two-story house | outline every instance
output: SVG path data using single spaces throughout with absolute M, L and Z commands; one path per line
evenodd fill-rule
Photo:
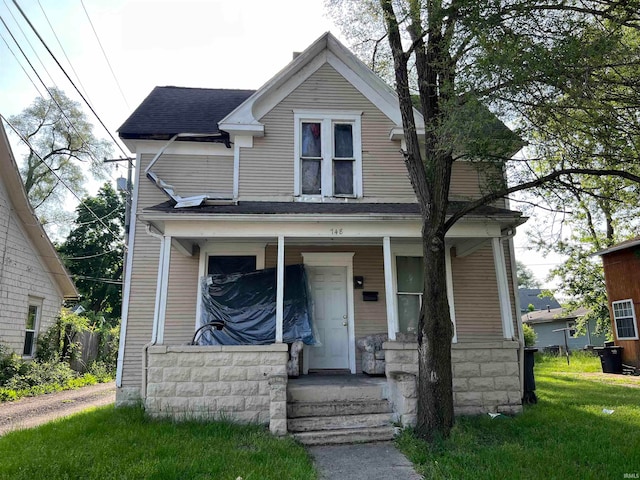
M 120 128 L 119 135 L 136 156 L 137 165 L 117 378 L 119 405 L 142 398 L 149 412 L 157 415 L 225 417 L 270 423 L 272 431 L 282 433 L 293 429 L 303 409 L 323 402 L 334 404 L 316 416 L 371 413 L 366 404 L 387 402 L 385 413 L 407 425 L 415 421 L 417 356 L 415 332 L 422 291 L 420 214 L 403 160 L 403 132 L 396 93 L 328 32 L 257 91 L 156 87 Z M 461 220 L 447 234 L 447 291 L 455 332 L 452 349 L 456 412 L 463 415 L 491 411 L 516 412 L 521 409 L 520 362 L 521 327 L 517 299 L 512 236 L 523 219 L 504 202 L 479 209 Z M 202 279 L 213 272 L 273 269 L 275 298 L 273 338 L 264 345 L 187 345 L 202 322 Z M 283 340 L 285 266 L 304 264 L 310 287 L 316 344 L 303 346 L 300 378 L 288 382 L 285 370 L 290 348 Z M 452 207 L 481 194 L 486 173 L 497 166 L 458 161 L 454 166 L 451 191 Z M 383 333 L 388 340 L 376 355 L 386 360 L 386 377 L 363 377 L 358 338 Z M 343 394 L 352 386 L 359 399 L 337 398 L 330 384 L 340 381 Z M 341 416 L 340 427 L 352 430 L 362 427 L 357 419 L 350 423 Z M 350 402 L 363 406 L 363 412 L 339 410 Z M 314 381 L 323 372 L 348 374 Z

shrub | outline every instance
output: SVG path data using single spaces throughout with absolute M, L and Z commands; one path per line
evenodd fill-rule
M 84 332 L 89 330 L 89 322 L 87 318 L 73 313 L 66 309 L 62 309 L 59 316 L 56 321 L 39 339 L 36 354 L 37 359 L 45 362 L 50 361 L 69 362 L 77 358 L 81 352 L 81 345 L 78 340 L 79 336 Z
M 7 381 L 5 386 L 10 389 L 17 390 L 50 384 L 57 384 L 62 385 L 77 376 L 68 364 L 54 361 L 45 362 L 35 361 L 27 364 L 25 373 L 17 375 Z
M 537 334 L 531 326 L 527 324 L 523 324 L 523 334 L 524 338 L 525 346 L 530 347 L 534 346 L 536 342 L 537 338 Z
M 7 346 L 0 344 L 0 386 L 4 386 L 9 380 L 15 376 L 25 372 L 26 367 L 20 356 L 11 351 Z

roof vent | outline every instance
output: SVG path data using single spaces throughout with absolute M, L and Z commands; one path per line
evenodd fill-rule
M 550 312 L 550 305 L 547 305 L 547 311 Z

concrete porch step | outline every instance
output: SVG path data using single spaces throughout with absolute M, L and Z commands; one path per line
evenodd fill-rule
M 369 429 L 391 425 L 392 419 L 390 413 L 376 413 L 372 414 L 343 415 L 296 418 L 288 419 L 288 430 L 291 432 L 301 432 L 352 429 Z
M 337 430 L 308 431 L 294 433 L 293 436 L 304 445 L 344 444 L 349 443 L 361 443 L 393 440 L 395 430 L 393 426 L 384 426 L 369 428 L 349 428 Z
M 317 385 L 289 385 L 287 389 L 287 402 L 347 402 L 376 401 L 386 398 L 386 383 L 381 384 L 363 385 L 324 385 L 319 388 Z
M 383 413 L 391 413 L 392 411 L 390 404 L 387 400 L 369 400 L 365 401 L 346 401 L 324 402 L 298 402 L 288 403 L 287 408 L 287 412 L 288 418 L 310 417 L 344 415 L 370 414 Z

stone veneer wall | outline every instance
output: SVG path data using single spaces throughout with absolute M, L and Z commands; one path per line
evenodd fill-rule
M 267 423 L 274 434 L 286 434 L 286 394 L 287 376 L 286 365 L 288 358 L 287 343 L 258 346 L 153 346 L 148 349 L 147 382 L 145 405 L 146 411 L 153 416 L 169 416 L 173 418 L 226 418 L 242 422 Z
M 496 342 L 460 343 L 452 344 L 452 356 L 454 407 L 456 415 L 471 415 L 490 412 L 513 414 L 522 412 L 518 356 L 518 341 L 498 341 Z M 417 343 L 390 341 L 382 344 L 385 351 L 386 373 L 390 386 L 390 399 L 399 420 L 404 426 L 415 425 L 417 408 L 417 399 L 416 378 L 418 374 L 418 358 Z

